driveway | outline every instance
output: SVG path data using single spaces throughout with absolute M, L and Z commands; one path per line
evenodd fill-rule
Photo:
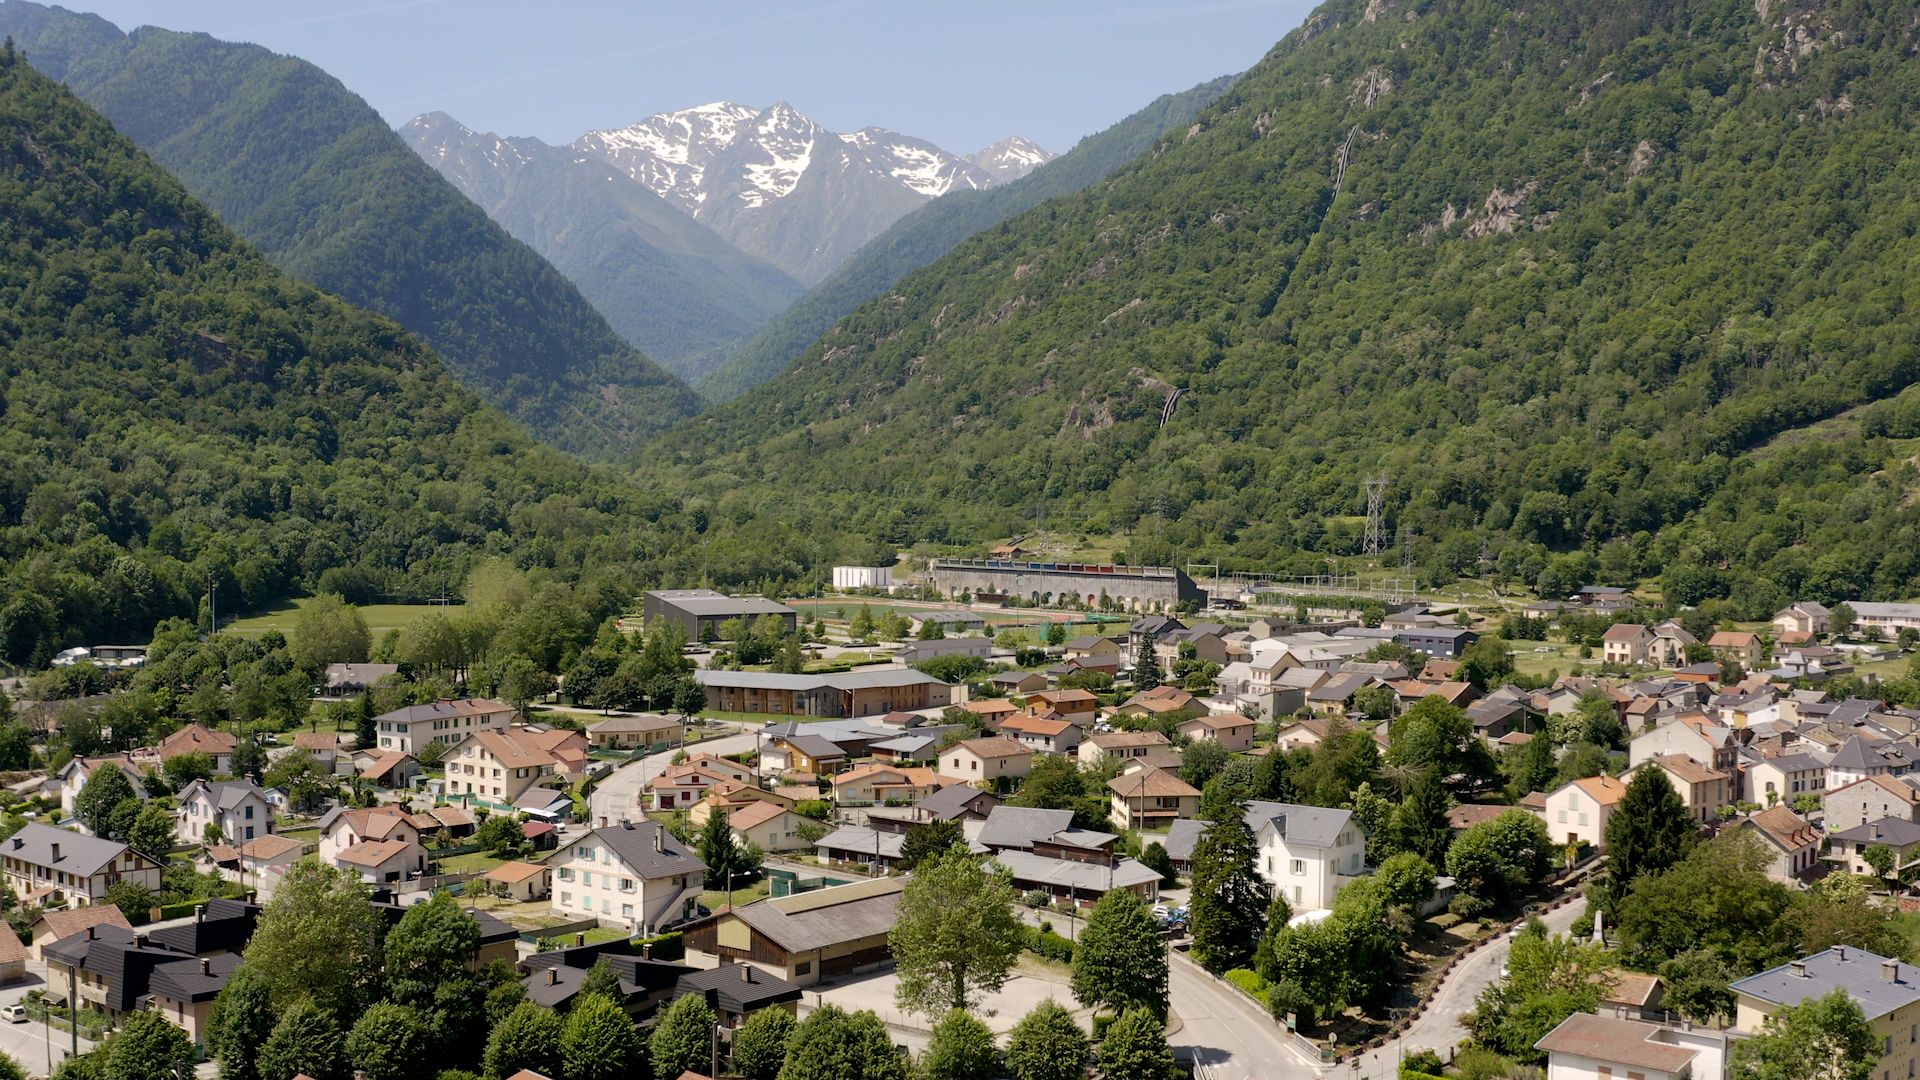
M 1422 1049 L 1434 1049 L 1446 1060 L 1468 1035 L 1458 1018 L 1472 1009 L 1478 993 L 1498 979 L 1509 954 L 1509 942 L 1503 934 L 1499 939 L 1478 949 L 1450 973 L 1441 985 L 1431 1007 L 1407 1031 L 1401 1040 L 1389 1043 L 1360 1059 L 1360 1067 L 1356 1072 L 1349 1063 L 1337 1071 L 1358 1080 L 1391 1080 L 1398 1075 L 1399 1055 Z M 1541 917 L 1550 934 L 1565 933 L 1586 909 L 1587 900 L 1584 896 Z
M 23 1023 L 0 1023 L 0 1050 L 12 1058 L 31 1076 L 44 1077 L 50 1074 L 49 1061 L 54 1067 L 67 1057 L 73 1035 L 65 1030 L 52 1030 L 38 1022 L 29 1020 Z M 64 990 L 57 995 L 45 984 L 44 969 L 30 961 L 26 981 L 0 987 L 0 1006 L 17 1004 L 33 989 L 47 990 L 50 996 L 64 997 Z M 92 1049 L 95 1045 L 83 1037 L 78 1043 L 83 1053 Z
M 603 817 L 612 822 L 643 819 L 644 815 L 644 786 L 667 767 L 679 750 L 661 752 L 628 762 L 601 781 L 588 799 L 594 825 Z M 704 741 L 686 749 L 688 754 L 707 753 L 727 755 L 756 749 L 758 740 L 756 734 L 748 733 Z

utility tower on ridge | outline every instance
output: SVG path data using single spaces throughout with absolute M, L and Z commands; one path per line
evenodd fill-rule
M 1363 553 L 1369 556 L 1378 556 L 1384 551 L 1385 543 L 1383 509 L 1384 495 L 1389 478 L 1383 473 L 1364 480 L 1367 505 L 1367 517 L 1363 545 Z

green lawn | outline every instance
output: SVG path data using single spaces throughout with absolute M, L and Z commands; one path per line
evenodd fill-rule
M 366 621 L 371 634 L 376 640 L 391 629 L 407 630 L 428 617 L 459 612 L 463 605 L 411 604 L 381 604 L 362 606 L 357 609 Z M 223 629 L 250 637 L 259 637 L 271 629 L 290 634 L 296 612 L 305 600 L 296 600 L 279 608 L 229 622 Z
M 1909 958 L 1920 956 L 1920 912 L 1901 912 L 1892 916 L 1890 922 L 1892 929 L 1907 943 L 1903 954 Z
M 737 885 L 732 894 L 732 903 L 736 908 L 769 896 L 771 884 L 764 878 L 749 885 Z M 710 911 L 717 911 L 726 905 L 728 894 L 724 888 L 703 893 L 700 898 L 701 903 Z
M 483 874 L 503 864 L 508 861 L 485 852 L 471 852 L 439 860 L 441 871 L 445 873 L 472 873 Z

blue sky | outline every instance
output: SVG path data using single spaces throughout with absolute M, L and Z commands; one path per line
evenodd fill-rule
M 938 4 L 917 0 L 710 0 L 669 4 L 642 0 L 64 0 L 64 6 L 96 12 L 125 29 L 150 24 L 261 44 L 317 62 L 367 99 L 396 125 L 421 112 L 441 110 L 478 129 L 564 142 L 587 130 L 623 126 L 653 113 L 723 98 L 762 107 L 782 98 L 835 131 L 882 125 L 967 153 L 1014 132 L 1059 153 L 1159 95 L 1249 67 L 1313 8 L 1307 0 L 978 0 Z

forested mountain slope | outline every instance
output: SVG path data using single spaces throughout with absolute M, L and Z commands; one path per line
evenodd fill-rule
M 161 617 L 193 615 L 209 581 L 218 583 L 222 611 L 239 611 L 323 587 L 358 597 L 425 597 L 458 586 L 473 560 L 496 554 L 573 579 L 620 610 L 651 571 L 683 579 L 691 570 L 663 553 L 693 551 L 692 532 L 673 497 L 646 495 L 539 443 L 449 377 L 433 354 L 402 328 L 278 272 L 92 111 L 9 49 L 0 50 L 0 383 L 0 659 L 43 662 L 56 647 L 141 639 Z M 722 560 L 711 544 L 694 558 Z
M 1920 405 L 1902 391 L 1920 378 L 1913 305 L 1920 261 L 1920 24 L 1915 5 L 1724 0 L 1627 5 L 1551 0 L 1518 6 L 1481 0 L 1333 0 L 1196 119 L 1108 182 L 990 228 L 848 317 L 781 377 L 655 444 L 656 478 L 739 500 L 778 489 L 791 512 L 851 523 L 884 539 L 976 540 L 1019 530 L 1044 501 L 1050 520 L 1133 532 L 1130 556 L 1277 567 L 1355 548 L 1363 476 L 1389 474 L 1389 529 L 1406 532 L 1428 577 L 1470 569 L 1483 555 L 1525 577 L 1581 559 L 1612 579 L 1665 572 L 1673 599 L 1728 593 L 1753 612 L 1790 597 L 1920 593 L 1912 456 Z M 1186 390 L 1162 428 L 1171 389 Z M 1814 439 L 1795 432 L 1836 416 Z
M 866 301 L 883 293 L 910 272 L 934 261 L 971 235 L 1049 199 L 1090 187 L 1149 148 L 1171 127 L 1184 124 L 1232 84 L 1229 75 L 1159 99 L 1100 133 L 1085 138 L 1070 151 L 1004 187 L 954 192 L 921 207 L 860 248 L 839 270 L 815 287 L 755 335 L 728 348 L 706 380 L 696 380 L 696 388 L 711 401 L 726 401 L 777 375 L 835 323 Z
M 782 272 L 735 249 L 721 237 L 620 170 L 595 157 L 523 137 L 505 138 L 467 128 L 442 112 L 415 117 L 400 132 L 417 153 L 516 238 L 528 244 L 569 277 L 624 339 L 686 379 L 704 373 L 694 359 L 757 330 L 805 290 Z
M 283 270 L 400 322 L 426 339 L 465 383 L 558 446 L 608 456 L 699 408 L 693 392 L 620 339 L 566 278 L 506 232 L 423 163 L 364 101 L 314 65 L 252 46 L 147 27 L 126 35 L 100 18 L 13 0 L 0 3 L 0 35 L 10 35 L 39 69 L 72 87 Z

